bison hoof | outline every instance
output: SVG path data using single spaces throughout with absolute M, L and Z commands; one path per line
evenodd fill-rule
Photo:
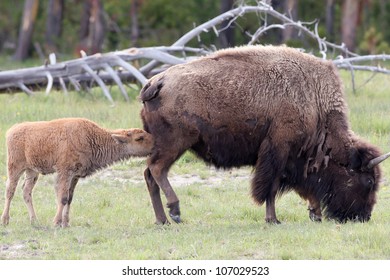
M 322 217 L 315 214 L 316 213 L 310 212 L 309 215 L 311 221 L 316 222 L 322 222 Z
M 180 214 L 180 212 L 179 201 L 173 203 L 169 204 L 168 205 L 169 210 L 170 208 L 169 215 L 172 219 L 174 221 L 177 223 L 181 223 Z
M 170 216 L 174 222 L 179 223 L 181 223 L 181 220 L 180 215 L 176 215 L 170 214 Z
M 164 220 L 156 220 L 155 225 L 161 226 L 162 225 L 170 225 L 170 222 L 166 219 Z
M 266 223 L 271 224 L 281 224 L 281 222 L 276 218 L 267 218 L 265 219 Z

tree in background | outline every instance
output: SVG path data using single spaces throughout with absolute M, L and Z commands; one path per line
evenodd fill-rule
M 356 43 L 357 26 L 360 19 L 361 18 L 362 6 L 364 0 L 343 0 L 342 14 L 343 14 L 341 27 L 342 41 L 350 51 L 355 51 Z
M 19 61 L 23 60 L 27 58 L 29 54 L 29 50 L 31 46 L 31 43 L 34 27 L 39 5 L 39 0 L 26 0 L 25 3 L 20 28 L 17 47 L 16 51 L 14 55 L 14 59 Z
M 62 22 L 64 11 L 64 0 L 49 0 L 47 15 L 46 25 L 45 40 L 45 48 L 47 53 L 57 52 L 58 48 L 57 44 L 58 44 L 62 31 Z
M 333 41 L 334 41 L 335 34 L 334 33 L 334 29 L 335 23 L 334 25 L 335 17 L 335 0 L 326 0 L 326 17 L 325 21 L 326 27 L 326 32 L 328 40 Z
M 131 1 L 130 17 L 131 19 L 131 35 L 130 37 L 132 46 L 135 47 L 137 46 L 140 33 L 138 17 L 139 10 L 141 3 L 142 5 L 141 0 L 135 0 Z
M 284 13 L 290 16 L 290 18 L 294 20 L 294 21 L 298 20 L 298 0 L 284 0 Z M 296 29 L 290 26 L 288 26 L 283 30 L 282 34 L 282 38 L 283 42 L 286 42 L 292 40 L 296 40 L 297 38 L 297 33 L 298 33 Z
M 108 1 L 96 0 L 29 0 L 12 2 L 0 0 L 0 51 L 6 53 L 13 52 L 15 58 L 21 60 L 32 54 L 32 41 L 37 51 L 40 45 L 44 46 L 44 56 L 53 51 L 63 55 L 71 55 L 82 50 L 89 54 L 97 52 L 109 51 L 137 46 L 141 47 L 171 44 L 194 27 L 241 3 L 256 4 L 256 0 L 221 0 L 217 1 L 201 0 L 112 0 Z M 350 50 L 362 51 L 371 53 L 388 52 L 390 39 L 390 0 L 329 0 L 323 1 L 301 0 L 271 0 L 274 9 L 301 21 L 319 20 L 318 31 L 321 36 L 339 44 L 343 41 Z M 210 46 L 225 47 L 246 44 L 249 40 L 247 33 L 254 34 L 262 18 L 254 14 L 234 22 L 234 25 L 228 28 L 217 37 L 212 30 L 191 41 L 189 46 Z M 308 48 L 317 43 L 308 38 L 298 36 L 294 29 L 287 28 L 283 30 L 273 29 L 263 36 L 258 43 L 265 44 L 279 44 L 284 43 L 294 46 Z M 231 21 L 225 21 L 217 29 L 223 29 Z M 273 24 L 271 19 L 267 24 Z
M 228 26 L 230 20 L 224 20 L 221 25 L 221 29 L 225 29 L 220 33 L 219 37 L 219 41 L 221 48 L 225 48 L 234 46 L 235 45 L 234 38 L 234 31 L 235 31 L 233 26 Z M 220 5 L 220 12 L 221 14 L 226 12 L 233 8 L 234 0 L 221 0 Z
M 103 43 L 105 35 L 105 29 L 104 10 L 102 1 L 98 0 L 88 0 L 84 2 L 83 10 L 81 18 L 80 31 L 80 42 L 76 50 L 77 51 L 83 50 L 88 54 L 92 54 L 97 53 L 102 51 Z

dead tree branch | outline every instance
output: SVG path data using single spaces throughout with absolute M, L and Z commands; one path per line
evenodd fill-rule
M 125 100 L 129 100 L 124 83 L 129 82 L 138 82 L 142 85 L 146 84 L 148 78 L 164 70 L 172 65 L 183 63 L 189 60 L 212 52 L 216 48 L 191 48 L 186 45 L 191 41 L 200 37 L 202 33 L 212 31 L 218 36 L 224 29 L 228 28 L 240 18 L 250 13 L 256 13 L 262 23 L 253 35 L 247 32 L 249 45 L 260 43 L 263 35 L 273 29 L 283 29 L 287 27 L 297 28 L 301 36 L 306 35 L 317 43 L 318 49 L 312 52 L 320 54 L 323 59 L 327 59 L 330 48 L 333 54 L 340 54 L 332 61 L 338 68 L 351 70 L 353 88 L 355 88 L 354 77 L 354 71 L 368 71 L 386 74 L 390 74 L 390 70 L 380 66 L 380 61 L 390 61 L 390 55 L 378 55 L 360 56 L 348 50 L 344 44 L 338 45 L 327 41 L 318 34 L 318 21 L 308 22 L 294 21 L 289 17 L 276 11 L 265 1 L 258 1 L 257 5 L 241 5 L 210 20 L 194 28 L 180 38 L 170 46 L 164 46 L 148 48 L 135 48 L 83 57 L 76 59 L 57 63 L 51 54 L 50 62 L 42 66 L 16 70 L 12 70 L 0 72 L 0 93 L 24 92 L 29 95 L 33 95 L 33 91 L 45 89 L 47 95 L 53 88 L 62 89 L 66 94 L 67 90 L 71 85 L 76 91 L 96 85 L 102 88 L 103 93 L 111 103 L 115 103 L 106 85 L 116 84 Z M 146 61 L 145 65 L 138 68 L 133 65 L 138 65 L 140 61 Z M 229 23 L 218 29 L 222 22 Z M 273 23 L 268 25 L 271 17 Z

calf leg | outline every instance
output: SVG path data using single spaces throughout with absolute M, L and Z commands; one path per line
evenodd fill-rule
M 62 215 L 62 227 L 68 227 L 69 225 L 69 217 L 70 205 L 73 199 L 73 196 L 74 190 L 78 181 L 78 177 L 77 179 L 76 177 L 71 180 L 69 191 L 68 201 L 66 205 L 64 207 Z
M 23 172 L 23 170 L 16 170 L 13 168 L 8 168 L 8 177 L 6 182 L 5 199 L 5 203 L 3 213 L 1 217 L 2 224 L 5 225 L 9 224 L 9 220 L 10 216 L 9 213 L 10 209 L 10 205 L 14 195 L 19 179 Z
M 23 197 L 28 210 L 31 224 L 34 224 L 37 220 L 36 214 L 34 209 L 32 197 L 32 192 L 35 185 L 37 181 L 39 174 L 39 173 L 34 171 L 30 169 L 27 169 L 25 175 L 25 179 L 23 187 Z
M 145 179 L 151 199 L 155 214 L 156 218 L 156 224 L 164 224 L 169 223 L 166 216 L 163 206 L 160 194 L 160 189 L 158 185 L 151 174 L 150 169 L 149 168 L 145 169 L 144 174 Z
M 71 177 L 67 175 L 58 173 L 57 180 L 55 188 L 57 200 L 57 211 L 53 223 L 57 226 L 67 226 L 66 221 L 64 224 L 62 219 L 63 217 L 63 213 L 65 205 L 68 203 L 69 196 L 69 192 L 71 181 Z

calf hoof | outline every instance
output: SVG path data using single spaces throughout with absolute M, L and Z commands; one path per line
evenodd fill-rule
M 57 227 L 61 227 L 62 225 L 62 220 L 56 220 L 56 218 L 53 222 L 54 226 Z
M 2 225 L 4 225 L 5 226 L 9 224 L 9 218 L 10 220 L 9 216 L 3 216 L 1 217 Z
M 271 224 L 281 224 L 281 222 L 276 218 L 267 218 L 265 219 L 266 223 Z
M 40 224 L 36 217 L 31 219 L 30 218 L 30 222 L 31 226 L 35 227 L 39 227 L 40 225 Z

